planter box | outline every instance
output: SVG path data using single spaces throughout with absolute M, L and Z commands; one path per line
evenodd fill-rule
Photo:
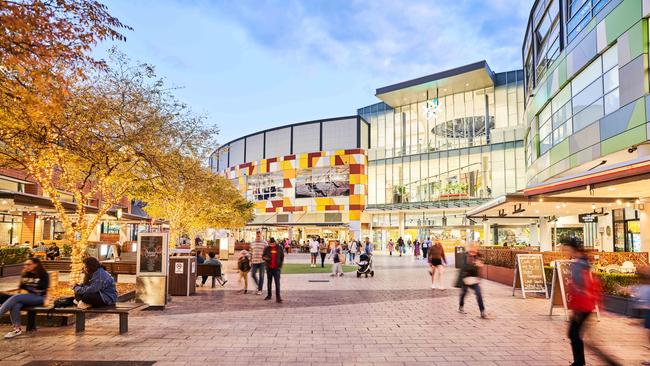
M 21 273 L 23 268 L 23 264 L 14 264 L 10 265 L 3 265 L 0 270 L 0 277 L 20 276 Z
M 512 286 L 514 275 L 514 269 L 510 268 L 489 265 L 485 265 L 479 269 L 479 273 L 480 277 L 509 286 Z
M 635 307 L 636 301 L 632 299 L 618 296 L 604 294 L 603 299 L 603 303 L 605 310 L 611 312 L 632 317 L 639 318 L 643 317 L 643 311 Z

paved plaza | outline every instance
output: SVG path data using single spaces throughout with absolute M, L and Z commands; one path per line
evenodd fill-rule
M 156 361 L 155 365 L 217 364 L 222 365 L 472 365 L 569 365 L 571 356 L 569 344 L 565 336 L 566 324 L 560 315 L 548 317 L 548 300 L 513 297 L 509 287 L 487 281 L 483 283 L 486 305 L 492 319 L 481 320 L 473 295 L 468 298 L 465 315 L 457 312 L 457 289 L 432 290 L 424 263 L 408 258 L 377 256 L 375 261 L 376 277 L 365 279 L 349 274 L 340 278 L 307 274 L 287 275 L 282 278 L 284 304 L 264 301 L 263 296 L 239 294 L 235 273 L 229 274 L 230 282 L 223 288 L 200 287 L 196 296 L 178 297 L 163 311 L 144 311 L 131 316 L 129 334 L 119 336 L 116 318 L 107 315 L 89 320 L 84 335 L 75 335 L 73 326 L 61 328 L 40 328 L 35 332 L 12 340 L 0 342 L 0 365 L 18 365 L 37 360 L 126 361 Z M 587 335 L 588 342 L 614 355 L 625 365 L 637 365 L 650 356 L 646 334 L 637 320 L 605 314 L 600 322 L 592 322 Z M 444 277 L 450 286 L 456 275 L 456 270 L 448 269 Z M 307 261 L 307 256 L 291 253 L 289 262 Z M 588 350 L 588 364 L 600 364 Z M 329 282 L 310 282 L 310 280 L 329 280 Z

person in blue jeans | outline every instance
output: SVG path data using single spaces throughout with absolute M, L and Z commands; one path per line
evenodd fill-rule
M 75 300 L 79 308 L 84 309 L 92 307 L 102 307 L 114 305 L 117 300 L 117 293 L 115 283 L 113 277 L 104 269 L 96 258 L 92 257 L 88 257 L 83 260 L 84 268 L 83 270 L 85 275 L 83 283 L 74 285 L 73 288 L 75 296 Z
M 24 268 L 21 277 L 19 288 L 27 293 L 16 294 L 12 295 L 8 294 L 0 294 L 0 316 L 4 315 L 6 312 L 10 312 L 10 316 L 13 329 L 4 336 L 5 339 L 13 338 L 22 334 L 20 313 L 22 308 L 26 306 L 42 306 L 44 303 L 49 285 L 49 276 L 42 263 L 38 258 L 30 258 L 24 264 Z
M 458 311 L 463 314 L 465 314 L 464 307 L 464 300 L 469 288 L 474 291 L 479 308 L 481 318 L 486 319 L 487 317 L 481 291 L 479 273 L 479 269 L 482 265 L 482 262 L 478 255 L 478 251 L 474 245 L 471 245 L 466 255 L 466 262 L 460 272 L 458 287 L 461 287 L 461 292 Z

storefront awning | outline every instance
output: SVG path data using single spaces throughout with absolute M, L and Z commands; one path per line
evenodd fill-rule
M 588 197 L 550 197 L 536 198 L 528 197 L 521 193 L 515 193 L 498 197 L 474 209 L 467 212 L 467 217 L 475 220 L 479 219 L 497 221 L 512 219 L 533 219 L 555 217 L 572 216 L 583 214 L 604 212 L 616 208 L 634 200 L 630 198 Z

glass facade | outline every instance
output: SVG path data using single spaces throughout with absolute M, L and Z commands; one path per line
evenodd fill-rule
M 525 177 L 524 149 L 521 137 L 517 138 L 514 129 L 521 126 L 523 115 L 523 81 L 521 72 L 497 74 L 497 79 L 504 82 L 492 87 L 458 93 L 436 98 L 436 115 L 432 118 L 427 100 L 392 108 L 383 102 L 360 109 L 359 114 L 371 125 L 368 175 L 368 205 L 425 202 L 445 200 L 487 199 L 523 188 Z

